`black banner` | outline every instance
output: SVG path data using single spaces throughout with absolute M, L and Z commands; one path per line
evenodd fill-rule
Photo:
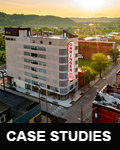
M 39 144 L 46 146 L 48 146 L 48 144 L 63 143 L 67 143 L 70 145 L 68 146 L 75 144 L 85 144 L 87 141 L 87 143 L 86 147 L 89 144 L 99 143 L 110 144 L 119 144 L 120 126 L 119 124 L 0 124 L 0 145 L 3 144 L 5 145 L 7 143 L 6 147 L 9 144 L 15 144 L 13 143 L 21 144 L 19 143 L 29 144 L 29 145 L 34 143 Z

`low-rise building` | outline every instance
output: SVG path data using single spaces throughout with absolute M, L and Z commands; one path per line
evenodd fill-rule
M 95 99 L 93 103 L 93 123 L 120 123 L 120 88 L 118 88 L 115 86 L 110 86 L 108 85 L 104 87 L 101 91 L 97 92 Z

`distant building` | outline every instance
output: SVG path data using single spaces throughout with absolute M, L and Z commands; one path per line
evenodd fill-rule
M 120 88 L 118 88 L 115 86 L 110 86 L 109 85 L 105 86 L 100 92 L 97 92 L 95 99 L 93 103 L 93 123 L 120 123 Z
M 93 54 L 99 53 L 103 53 L 108 56 L 109 55 L 109 51 L 115 48 L 115 42 L 98 41 L 89 41 L 79 40 L 78 43 L 78 51 L 79 55 L 82 55 L 84 59 L 86 59 L 90 60 L 92 58 Z
M 44 34 L 40 35 L 31 35 L 31 28 L 12 28 L 6 27 L 5 30 L 6 55 L 6 61 L 8 77 L 9 82 L 13 85 L 20 88 L 30 91 L 38 93 L 38 89 L 40 85 L 41 89 L 40 92 L 45 96 L 47 91 L 48 96 L 52 96 L 53 99 L 64 100 L 70 99 L 69 98 L 69 94 L 76 91 L 78 86 L 78 39 L 77 35 L 72 32 L 67 31 L 69 30 L 64 30 L 62 35 L 54 35 L 54 33 L 49 31 L 44 31 Z

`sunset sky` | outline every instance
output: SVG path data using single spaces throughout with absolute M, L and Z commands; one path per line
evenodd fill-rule
M 13 13 L 22 14 L 29 14 L 46 15 L 51 15 L 63 17 L 81 17 L 79 18 L 88 17 L 120 17 L 120 0 L 0 0 L 0 12 L 4 12 L 10 14 L 15 14 Z

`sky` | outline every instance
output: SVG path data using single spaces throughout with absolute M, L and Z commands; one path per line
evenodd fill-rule
M 46 15 L 51 15 L 63 17 L 77 17 L 81 18 L 100 17 L 120 17 L 120 0 L 0 0 L 0 12 L 4 12 L 10 14 L 15 14 L 13 13 L 20 14 L 27 14 Z

